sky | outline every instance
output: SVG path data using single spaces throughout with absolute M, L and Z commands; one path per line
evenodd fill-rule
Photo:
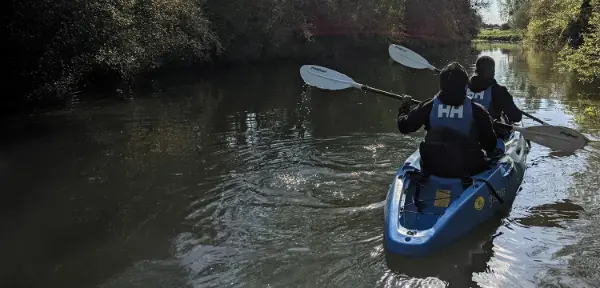
M 484 23 L 493 24 L 501 24 L 503 23 L 502 19 L 499 14 L 499 8 L 497 2 L 498 1 L 491 1 L 491 5 L 490 5 L 489 9 L 484 9 L 480 10 Z

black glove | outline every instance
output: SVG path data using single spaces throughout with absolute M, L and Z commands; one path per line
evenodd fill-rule
M 402 106 L 398 108 L 398 117 L 405 116 L 408 114 L 409 114 L 410 110 L 410 106 L 406 107 L 408 106 Z
M 411 107 L 412 102 L 411 101 L 409 98 L 404 98 L 407 100 L 402 100 L 402 103 L 398 110 L 398 116 L 403 116 L 409 114 Z

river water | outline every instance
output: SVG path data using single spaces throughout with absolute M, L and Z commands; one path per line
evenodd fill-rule
M 384 198 L 397 168 L 416 148 L 424 133 L 399 135 L 395 122 L 398 103 L 391 99 L 354 90 L 327 92 L 304 86 L 298 72 L 301 64 L 319 64 L 342 72 L 367 85 L 425 99 L 437 91 L 437 78 L 428 71 L 413 71 L 391 62 L 384 50 L 380 55 L 304 63 L 239 68 L 215 73 L 210 78 L 163 87 L 159 92 L 125 101 L 103 100 L 75 103 L 68 109 L 46 113 L 4 123 L 5 139 L 0 160 L 0 181 L 2 189 L 1 287 L 424 287 L 600 287 L 600 177 L 600 145 L 595 142 L 571 155 L 559 155 L 533 143 L 523 184 L 508 217 L 487 223 L 434 257 L 419 260 L 397 259 L 392 270 L 387 266 L 382 246 Z M 600 136 L 598 89 L 581 85 L 551 69 L 554 57 L 529 52 L 517 46 L 478 45 L 471 47 L 418 51 L 438 66 L 456 59 L 470 68 L 479 54 L 491 55 L 496 61 L 497 80 L 508 87 L 521 108 L 553 124 L 571 126 L 594 138 Z

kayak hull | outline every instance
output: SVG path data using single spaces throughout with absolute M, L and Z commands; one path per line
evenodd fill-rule
M 458 238 L 463 236 L 499 211 L 510 208 L 521 185 L 526 167 L 526 160 L 529 149 L 527 142 L 520 133 L 515 131 L 508 140 L 504 142 L 506 151 L 504 156 L 490 165 L 489 169 L 468 179 L 469 181 L 431 176 L 425 179 L 420 173 L 420 155 L 418 150 L 411 155 L 399 169 L 389 189 L 384 210 L 384 244 L 388 253 L 419 257 L 438 251 Z

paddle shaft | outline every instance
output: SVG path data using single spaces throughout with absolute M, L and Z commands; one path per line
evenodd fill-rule
M 369 91 L 375 93 L 386 96 L 398 100 L 402 100 L 407 97 L 409 97 L 413 103 L 418 104 L 422 103 L 421 102 L 407 95 L 403 96 L 389 92 L 371 87 L 366 85 L 361 85 L 361 90 Z M 495 121 L 494 122 L 504 126 L 518 130 L 522 127 L 520 127 L 511 125 Z M 542 121 L 532 116 L 530 117 L 532 117 L 543 123 L 546 123 Z
M 421 103 L 421 101 L 416 100 L 409 96 L 408 95 L 402 96 L 392 93 L 374 88 L 365 85 L 361 85 L 361 90 L 368 91 L 387 96 L 394 99 L 399 100 L 409 97 L 413 103 Z M 525 134 L 525 138 L 530 141 L 529 137 L 529 133 L 526 128 L 504 123 L 497 121 L 492 121 L 496 124 L 510 128 Z M 554 127 L 549 124 L 525 112 L 523 112 L 524 115 L 529 116 L 533 119 L 541 123 L 546 127 Z M 559 139 L 562 137 L 546 133 L 542 133 L 544 134 L 539 136 L 541 136 L 554 138 Z M 538 138 L 538 140 L 530 140 L 544 146 L 551 147 L 547 141 L 540 143 Z M 569 136 L 573 138 L 577 138 L 578 137 L 568 133 L 562 132 L 559 134 Z
M 535 121 L 540 123 L 541 124 L 545 125 L 549 125 L 549 124 L 542 120 L 524 111 L 520 110 L 523 115 Z
M 361 85 L 361 90 L 369 91 L 375 93 L 389 97 L 397 100 L 401 100 L 405 98 L 406 97 L 410 97 L 412 102 L 416 104 L 420 104 L 421 102 L 407 95 L 403 96 L 386 91 L 378 89 L 365 85 Z M 547 125 L 549 124 L 533 116 L 526 112 L 522 111 L 521 111 L 524 115 L 529 117 L 534 120 L 541 123 L 542 124 Z M 498 122 L 496 122 L 508 127 L 515 128 L 520 128 L 514 126 Z
M 405 98 L 406 97 L 410 97 L 411 101 L 416 104 L 420 104 L 421 102 L 407 95 L 403 96 L 386 91 L 378 89 L 365 85 L 361 85 L 361 90 L 369 91 L 375 93 L 389 97 L 397 100 L 401 100 Z M 524 115 L 544 125 L 549 125 L 549 124 L 536 117 L 531 115 L 527 112 L 521 111 Z M 506 124 L 499 122 L 495 122 L 511 128 L 521 128 L 512 125 Z
M 416 68 L 398 59 L 400 58 L 407 59 L 411 61 L 418 63 L 423 66 L 416 69 L 421 69 L 426 68 L 434 71 L 438 73 L 442 71 L 436 67 L 432 65 L 425 59 L 419 55 L 415 52 L 405 47 L 393 44 L 390 47 L 390 56 L 397 62 L 404 65 L 412 68 Z M 519 109 L 521 114 L 541 124 L 546 125 L 550 125 L 539 118 L 537 118 L 530 114 Z M 401 55 L 392 53 L 392 51 L 398 52 L 404 55 L 398 56 L 394 57 L 394 55 Z M 415 54 L 413 58 L 411 54 Z M 391 48 L 394 47 L 394 49 Z
M 301 76 L 307 84 L 327 90 L 341 90 L 349 88 L 354 88 L 364 91 L 368 91 L 395 99 L 400 100 L 404 103 L 422 103 L 407 95 L 400 95 L 371 87 L 356 82 L 348 76 L 324 67 L 309 65 L 303 65 L 300 70 Z M 544 123 L 539 119 L 532 117 L 536 120 L 546 125 L 523 128 L 497 122 L 499 124 L 521 132 L 528 141 L 532 141 L 555 150 L 568 151 L 573 151 L 581 148 L 588 143 L 582 140 L 587 140 L 585 136 L 578 132 L 569 128 L 549 125 Z
M 526 112 L 519 109 L 519 110 L 522 114 L 523 115 L 535 121 L 540 123 L 541 124 L 545 125 L 549 125 L 549 124 L 538 118 Z M 442 71 L 435 67 L 432 68 L 434 68 L 436 72 L 440 72 Z
M 407 95 L 403 96 L 389 92 L 371 87 L 366 85 L 361 85 L 361 90 L 369 91 L 375 93 L 393 98 L 397 100 L 402 100 L 407 97 L 410 97 L 411 101 L 416 104 L 420 103 L 420 101 L 416 100 L 411 97 Z
M 533 126 L 524 128 L 502 123 L 498 121 L 493 122 L 515 130 L 520 131 L 527 140 L 555 150 L 568 151 L 573 151 L 581 148 L 587 145 L 587 137 L 579 132 L 570 128 L 550 125 L 541 120 L 521 111 L 525 115 L 543 124 L 542 126 Z M 346 75 L 327 68 L 313 65 L 303 65 L 300 70 L 301 76 L 307 84 L 327 90 L 341 90 L 349 88 L 354 88 L 364 91 L 368 91 L 401 101 L 404 103 L 422 103 L 407 95 L 400 95 L 371 87 L 356 82 L 351 78 Z
M 505 127 L 513 129 L 518 131 L 523 132 L 525 128 L 508 124 L 497 121 L 493 121 L 493 123 L 501 125 L 501 126 L 505 126 Z

